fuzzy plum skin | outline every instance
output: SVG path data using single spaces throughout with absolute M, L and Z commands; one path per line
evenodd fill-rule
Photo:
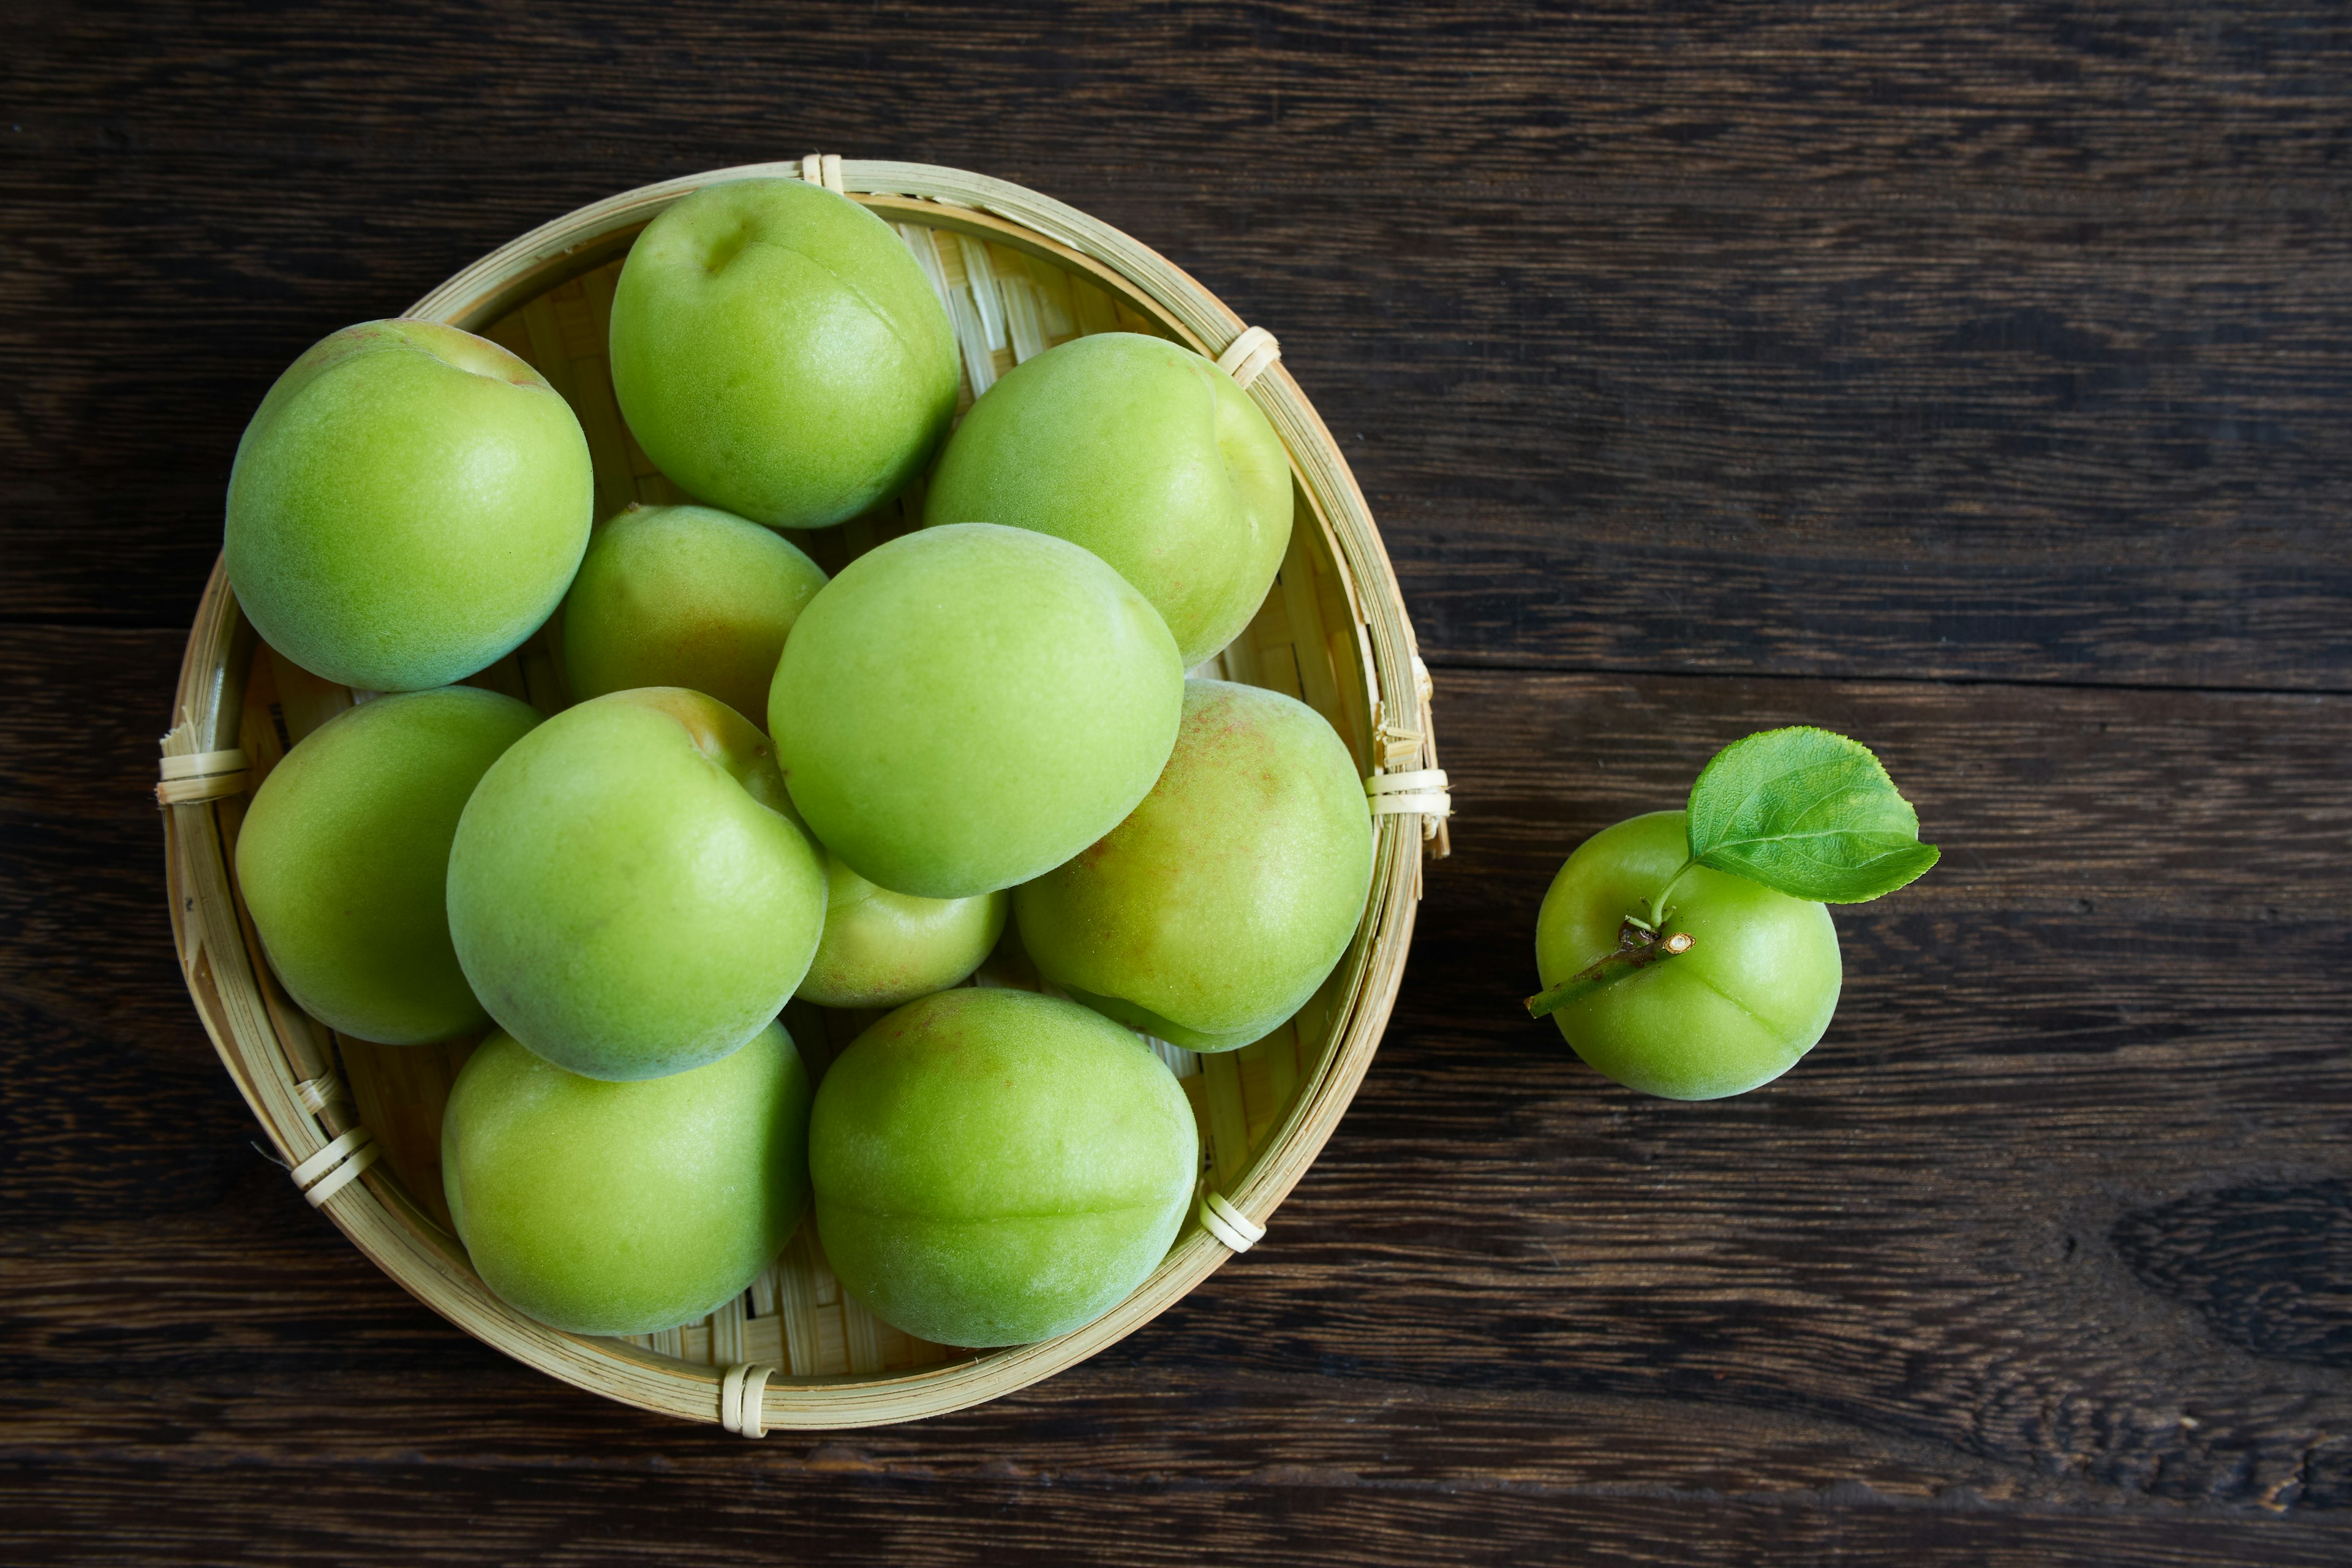
M 729 1054 L 773 1019 L 804 975 L 822 931 L 825 895 L 823 856 L 792 815 L 766 737 L 715 699 L 677 688 L 623 690 L 578 705 L 550 720 L 487 772 L 459 821 L 449 860 L 449 926 L 460 963 L 491 1016 L 531 1050 L 579 1075 L 616 1081 L 685 1071 Z
M 754 722 L 764 721 L 768 689 L 792 625 L 827 578 L 822 569 L 793 544 L 761 524 L 709 507 L 632 507 L 597 530 L 564 604 L 562 643 L 566 674 L 576 700 L 639 687 L 680 686 L 715 697 Z
M 1232 1050 L 1262 1037 L 1299 1010 L 1339 962 L 1363 916 L 1372 864 L 1372 829 L 1365 790 L 1348 749 L 1320 713 L 1278 692 L 1198 678 L 1186 683 L 1183 716 L 1171 758 L 1145 800 L 1110 833 L 1064 864 L 1014 890 L 1014 908 L 1023 942 L 1042 974 L 1076 998 L 1129 1026 L 1195 1051 Z
M 1559 1009 L 1551 1016 L 1578 1056 L 1605 1075 L 1637 1090 L 1675 1100 L 1710 1100 L 1745 1092 L 1780 1076 L 1818 1042 L 1834 1013 L 1841 988 L 1842 963 L 1834 925 L 1824 905 L 1798 900 L 1743 878 L 1700 867 L 1684 875 L 1668 904 L 1666 931 L 1691 933 L 1693 948 Z M 1615 950 L 1623 915 L 1642 911 L 1688 856 L 1685 812 L 1668 810 L 1635 817 L 1604 829 L 1579 847 L 1558 873 L 1538 911 L 1537 951 L 1541 984 L 1548 989 Z
M 853 1008 L 890 1008 L 956 984 L 972 973 L 995 946 L 1004 925 L 1010 898 L 1002 890 L 962 900 L 935 900 L 892 892 L 862 878 L 834 855 L 827 854 L 828 891 L 824 931 L 815 955 L 796 995 L 817 1005 Z
M 851 563 L 808 604 L 785 647 L 769 698 L 768 715 L 791 795 L 817 838 L 864 878 L 895 891 L 936 899 L 966 898 L 1016 885 L 1058 864 L 1114 826 L 1149 792 L 1174 744 L 1184 680 L 1174 641 L 1153 608 L 1109 566 L 1079 546 L 1033 531 L 962 523 L 900 536 Z
M 1293 522 L 1292 478 L 1281 439 L 1246 393 L 1212 362 L 1175 343 L 1135 333 L 1100 333 L 1075 339 L 1016 366 L 980 398 L 950 437 L 926 491 L 926 523 L 985 521 L 1032 529 L 1072 541 L 1099 554 L 1139 590 L 1167 621 L 1188 668 L 1214 655 L 1246 626 L 1262 603 L 1284 556 Z
M 808 1206 L 806 1135 L 813 1094 L 810 1077 L 789 1035 L 772 1022 L 726 1059 L 649 1082 L 609 1083 L 571 1074 L 496 1031 L 473 1053 L 450 1092 L 441 1130 L 445 1194 L 477 1271 L 500 1299 L 536 1320 L 573 1333 L 643 1333 L 698 1320 L 748 1287 L 788 1241 Z
M 545 621 L 567 589 L 587 543 L 593 502 L 590 452 L 572 410 L 534 369 L 497 344 L 440 323 L 396 319 L 345 328 L 306 351 L 271 388 L 241 437 L 228 489 L 224 559 L 241 606 L 266 641 L 312 674 L 361 689 L 396 691 L 436 688 L 483 668 L 518 646 Z
M 299 1005 L 328 1026 L 367 1041 L 401 1045 L 445 1041 L 486 1026 L 488 1017 L 467 984 L 451 942 L 445 905 L 449 847 L 465 805 L 485 771 L 541 720 L 535 709 L 498 693 L 459 687 L 380 698 L 341 713 L 300 742 L 269 772 L 248 810 L 235 849 L 238 883 L 277 973 Z
M 1168 1068 L 1133 1034 L 1072 1002 L 1010 989 L 968 987 L 936 994 L 896 1010 L 860 1036 L 826 1072 L 811 1121 L 810 1160 L 819 1237 L 843 1286 L 894 1327 L 936 1342 L 975 1347 L 1030 1342 L 1079 1329 L 1127 1298 L 1165 1255 L 1185 1218 L 1198 1170 L 1200 1141 L 1189 1102 Z
M 610 363 L 615 396 L 632 432 L 660 470 L 698 500 L 773 527 L 820 528 L 849 520 L 900 490 L 929 461 L 953 415 L 960 374 L 951 324 L 916 261 L 888 226 L 848 198 L 797 180 L 757 178 L 706 186 L 665 210 L 635 242 L 616 286 L 610 328 Z

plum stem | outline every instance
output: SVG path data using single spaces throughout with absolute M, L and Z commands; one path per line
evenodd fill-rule
M 1526 1000 L 1530 1017 L 1544 1018 L 1564 1005 L 1609 986 L 1654 963 L 1689 952 L 1695 941 L 1687 932 L 1676 932 L 1662 939 L 1631 916 L 1621 926 L 1619 949 L 1550 988 Z
M 1660 889 L 1651 902 L 1646 921 L 1636 920 L 1632 922 L 1654 932 L 1664 924 L 1664 903 L 1668 895 L 1680 879 L 1699 863 L 1694 856 L 1685 861 Z

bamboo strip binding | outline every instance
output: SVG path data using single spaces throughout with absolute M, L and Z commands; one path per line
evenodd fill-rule
M 720 1381 L 718 1421 L 724 1429 L 753 1440 L 764 1436 L 767 1429 L 763 1419 L 764 1390 L 776 1369 L 767 1363 L 738 1363 L 729 1366 Z
M 1451 815 L 1451 795 L 1445 771 L 1433 768 L 1372 775 L 1365 781 L 1371 811 L 1376 815 L 1416 814 L 1441 821 Z
M 1196 1215 L 1199 1223 L 1231 1252 L 1240 1253 L 1250 1249 L 1266 1235 L 1266 1227 L 1250 1219 L 1213 1188 L 1203 1192 Z
M 338 1136 L 292 1169 L 290 1176 L 312 1207 L 320 1206 L 373 1165 L 383 1151 L 364 1126 L 355 1126 Z
M 248 762 L 242 749 L 230 749 L 175 755 L 166 752 L 160 762 L 160 779 L 154 792 L 159 805 L 169 805 L 227 797 L 243 793 L 247 786 Z
M 436 1160 L 439 1102 L 467 1047 L 389 1048 L 329 1036 L 278 991 L 236 899 L 229 868 L 246 798 L 289 742 L 355 700 L 259 647 L 217 569 L 190 639 L 166 761 L 165 827 L 174 931 L 191 993 L 226 1067 L 307 1195 L 386 1271 L 469 1333 L 557 1377 L 621 1401 L 754 1436 L 775 1427 L 836 1428 L 936 1415 L 1006 1393 L 1075 1363 L 1141 1325 L 1249 1245 L 1328 1136 L 1378 1045 L 1410 943 L 1423 846 L 1444 853 L 1446 801 L 1429 723 L 1429 686 L 1378 536 L 1343 458 L 1285 368 L 1272 333 L 1245 325 L 1191 279 L 1130 238 L 1033 192 L 957 170 L 823 156 L 698 175 L 614 196 L 528 234 L 457 274 L 408 312 L 487 333 L 532 361 L 575 406 L 593 448 L 600 517 L 632 500 L 682 500 L 630 441 L 604 377 L 602 332 L 612 278 L 636 229 L 678 195 L 722 178 L 794 175 L 845 194 L 895 226 L 949 307 L 964 366 L 963 405 L 1019 361 L 1085 331 L 1153 331 L 1216 359 L 1267 415 L 1293 457 L 1297 511 L 1291 550 L 1256 621 L 1202 672 L 1284 689 L 1323 710 L 1358 757 L 1376 814 L 1375 876 L 1363 927 L 1330 982 L 1293 1025 L 1244 1050 L 1199 1058 L 1170 1048 L 1202 1129 L 1206 1168 L 1193 1222 L 1136 1295 L 1103 1320 L 1057 1342 L 982 1353 L 914 1345 L 839 1293 L 809 1227 L 751 1289 L 701 1323 L 630 1342 L 560 1335 L 520 1317 L 487 1294 L 441 1221 Z M 797 542 L 831 570 L 919 518 L 920 498 Z M 557 662 L 536 642 L 475 680 L 548 706 L 563 700 Z M 793 1008 L 786 1019 L 815 1066 L 847 1041 L 862 1020 Z M 979 983 L 1034 984 L 1016 956 Z
M 1265 370 L 1280 359 L 1280 345 L 1273 335 L 1262 327 L 1247 327 L 1235 337 L 1216 358 L 1217 366 L 1230 375 L 1245 393 Z

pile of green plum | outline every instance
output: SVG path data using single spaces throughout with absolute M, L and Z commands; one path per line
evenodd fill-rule
M 616 281 L 608 345 L 616 401 L 643 452 L 698 504 L 632 509 L 597 522 L 588 447 L 572 408 L 533 367 L 486 340 L 424 320 L 377 321 L 335 332 L 299 358 L 271 388 L 241 439 L 226 500 L 226 565 L 245 615 L 278 654 L 367 698 L 294 745 L 257 792 L 235 849 L 239 883 L 275 972 L 300 1005 L 339 1032 L 388 1045 L 481 1039 L 451 1090 L 441 1136 L 447 1206 L 482 1280 L 516 1309 L 567 1331 L 638 1334 L 697 1320 L 751 1285 L 813 1209 L 820 1244 L 845 1287 L 888 1323 L 935 1342 L 992 1347 L 1066 1333 L 1117 1305 L 1164 1256 L 1192 1208 L 1202 1152 L 1189 1100 L 1147 1035 L 1198 1052 L 1235 1049 L 1284 1025 L 1335 968 L 1364 913 L 1374 836 L 1350 752 L 1320 714 L 1279 693 L 1185 675 L 1245 626 L 1271 584 L 1293 526 L 1289 461 L 1267 419 L 1217 366 L 1167 341 L 1118 332 L 1072 340 L 1010 370 L 955 425 L 960 370 L 948 313 L 896 233 L 853 201 L 798 181 L 751 179 L 699 190 L 640 234 Z M 558 616 L 570 704 L 551 714 L 467 681 Z M 921 523 L 828 575 L 778 531 L 829 528 L 899 500 L 922 482 Z M 817 1076 L 779 1020 L 793 997 L 883 1014 Z M 1045 991 L 966 984 L 1014 931 Z

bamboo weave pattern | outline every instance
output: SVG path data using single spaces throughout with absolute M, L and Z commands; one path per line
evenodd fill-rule
M 327 1034 L 276 985 L 226 874 L 245 801 L 287 749 L 335 713 L 371 696 L 320 682 L 256 640 L 217 570 L 191 637 L 163 784 L 174 931 L 194 1000 L 228 1069 L 308 1195 L 390 1273 L 478 1338 L 584 1388 L 754 1436 L 773 1426 L 838 1427 L 933 1415 L 1023 1386 L 1131 1331 L 1228 1256 L 1265 1234 L 1247 1210 L 1270 1211 L 1321 1146 L 1368 1061 L 1402 970 L 1419 865 L 1383 825 L 1368 920 L 1338 971 L 1293 1023 L 1244 1050 L 1202 1058 L 1152 1042 L 1179 1074 L 1203 1134 L 1203 1178 L 1194 1222 L 1137 1296 L 1096 1324 L 1048 1344 L 980 1353 L 917 1342 L 882 1324 L 840 1291 L 808 1226 L 750 1289 L 703 1321 L 627 1342 L 561 1336 L 521 1319 L 484 1292 L 448 1232 L 437 1163 L 440 1106 L 471 1045 L 395 1048 Z M 684 500 L 631 440 L 611 393 L 603 353 L 614 279 L 634 228 L 690 187 L 736 174 L 797 174 L 862 200 L 894 226 L 948 308 L 962 362 L 959 413 L 1015 363 L 1084 332 L 1120 330 L 1167 335 L 1217 357 L 1272 416 L 1294 455 L 1297 521 L 1276 584 L 1244 636 L 1198 672 L 1286 690 L 1329 717 L 1366 773 L 1379 824 L 1416 813 L 1435 853 L 1445 847 L 1444 781 L 1428 732 L 1428 686 L 1368 517 L 1334 447 L 1282 370 L 1273 335 L 1235 322 L 1194 284 L 1123 236 L 1017 187 L 950 170 L 822 157 L 677 181 L 597 204 L 519 240 L 454 278 L 411 312 L 481 331 L 531 361 L 572 404 L 590 441 L 600 518 L 631 503 Z M 554 710 L 566 702 L 553 626 L 473 682 Z M 793 536 L 828 571 L 917 523 L 920 489 L 838 529 Z M 872 1017 L 793 1004 L 785 1022 L 817 1071 Z M 1034 973 L 1010 943 L 972 983 L 1035 986 Z

